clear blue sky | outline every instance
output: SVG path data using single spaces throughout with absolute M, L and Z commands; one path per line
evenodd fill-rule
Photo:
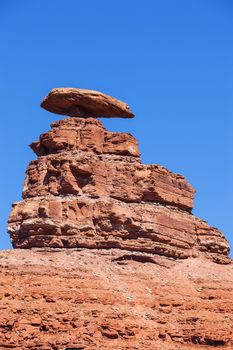
M 197 190 L 194 213 L 223 231 L 233 247 L 233 163 L 232 159 L 233 145 L 233 0 L 118 0 L 114 1 L 104 0 L 44 0 L 36 1 L 0 0 L 1 61 L 0 69 L 1 123 L 1 163 L 0 182 L 1 216 L 0 249 L 10 248 L 10 241 L 6 231 L 8 217 L 12 202 L 20 200 L 26 166 L 35 156 L 27 145 L 38 139 L 39 134 L 48 130 L 51 122 L 61 118 L 41 109 L 39 103 L 52 87 L 77 87 L 100 90 L 129 103 L 136 116 L 135 120 L 108 120 L 103 122 L 110 130 L 130 132 L 138 138 L 143 161 L 147 163 L 157 163 L 184 175 Z

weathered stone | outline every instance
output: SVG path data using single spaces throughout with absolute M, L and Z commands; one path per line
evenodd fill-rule
M 107 95 L 97 91 L 81 89 L 71 88 L 54 88 L 45 98 L 41 103 L 41 107 L 53 113 L 75 117 L 85 117 L 83 118 L 92 117 L 96 118 L 100 117 L 109 118 L 121 117 L 119 118 L 133 118 L 134 116 L 127 104 Z
M 53 123 L 51 131 L 41 135 L 40 140 L 31 146 L 40 157 L 31 162 L 27 170 L 23 193 L 24 201 L 14 205 L 9 220 L 9 230 L 14 248 L 46 247 L 61 248 L 77 248 L 81 247 L 107 249 L 117 248 L 133 251 L 148 252 L 174 258 L 186 258 L 201 254 L 221 263 L 228 262 L 229 245 L 223 235 L 218 231 L 189 213 L 193 207 L 194 190 L 181 175 L 173 173 L 158 165 L 143 165 L 140 160 L 137 142 L 130 134 L 108 132 L 99 121 L 93 118 L 69 118 Z
M 110 249 L 115 248 L 132 251 L 136 251 L 183 259 L 197 256 L 201 254 L 219 263 L 230 263 L 228 256 L 229 248 L 228 242 L 220 232 L 203 221 L 185 211 L 180 210 L 173 207 L 165 207 L 159 204 L 139 203 L 126 203 L 112 199 L 90 199 L 85 196 L 77 197 L 56 197 L 52 196 L 45 199 L 38 197 L 25 200 L 16 204 L 9 219 L 9 230 L 11 234 L 13 244 L 15 248 L 54 247 L 54 238 L 57 238 L 57 247 L 71 248 Z
M 33 149 L 40 157 L 28 166 L 23 194 L 24 198 L 37 196 L 78 194 L 85 194 L 91 197 L 108 196 L 130 202 L 150 201 L 172 205 L 190 211 L 193 207 L 194 190 L 181 175 L 175 174 L 158 165 L 143 165 L 140 161 L 137 141 L 129 134 L 108 132 L 99 121 L 92 118 L 85 119 L 77 118 L 69 118 L 52 124 L 52 130 L 41 135 L 40 141 L 31 145 Z
M 137 142 L 130 134 L 108 132 L 96 118 L 68 118 L 52 124 L 52 130 L 41 135 L 40 140 L 30 145 L 39 157 L 30 163 L 27 169 L 22 201 L 14 204 L 9 219 L 9 231 L 15 251 L 1 252 L 0 291 L 0 349 L 86 350 L 97 349 L 197 350 L 217 348 L 231 350 L 233 346 L 232 328 L 233 324 L 232 311 L 233 283 L 232 262 L 229 257 L 229 245 L 223 234 L 192 214 L 194 190 L 181 175 L 175 174 L 158 165 L 145 165 L 141 163 Z M 68 99 L 73 95 L 64 94 L 65 100 L 61 100 L 61 94 L 52 93 L 44 103 L 51 102 L 50 107 L 58 106 L 56 98 L 62 103 L 60 111 L 65 113 L 71 106 L 70 115 L 89 115 L 86 110 Z M 95 95 L 89 104 L 95 108 Z M 102 110 L 111 111 L 108 103 Z M 99 109 L 94 116 L 99 116 Z
M 81 119 L 83 118 L 67 118 L 51 124 L 52 130 L 41 135 L 39 141 L 34 142 L 30 145 L 34 152 L 39 156 L 45 155 L 53 153 L 58 153 L 68 151 L 90 151 L 99 154 L 113 154 L 126 155 L 136 157 L 140 157 L 137 140 L 132 135 L 125 133 L 110 132 L 105 129 L 100 121 L 93 118 Z
M 77 153 L 69 152 L 50 155 L 31 162 L 27 170 L 25 183 L 23 193 L 24 198 L 40 196 L 45 196 L 51 194 L 56 196 L 73 194 L 78 195 L 82 195 L 86 194 L 90 197 L 96 197 L 109 196 L 127 202 L 154 202 L 172 205 L 190 211 L 193 207 L 194 190 L 182 176 L 170 172 L 166 169 L 157 165 L 144 165 L 138 162 L 131 162 L 131 158 L 127 157 L 110 158 L 103 155 L 92 154 L 81 151 Z
M 44 248 L 30 250 L 26 249 L 0 252 L 1 269 L 0 274 L 0 349 L 31 350 L 39 349 L 48 350 L 72 350 L 117 350 L 141 349 L 150 350 L 203 350 L 220 349 L 233 350 L 233 337 L 232 333 L 233 321 L 232 315 L 233 281 L 232 264 L 226 265 L 216 264 L 202 256 L 177 261 L 153 254 L 113 249 L 85 249 L 73 250 L 55 248 L 49 251 Z

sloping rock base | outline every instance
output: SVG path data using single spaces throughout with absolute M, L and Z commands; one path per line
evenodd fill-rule
M 206 258 L 189 258 L 185 260 L 178 260 L 137 252 L 131 252 L 115 249 L 107 250 L 103 249 L 57 250 L 18 250 L 1 252 L 0 257 L 1 268 L 0 279 L 0 349 L 82 350 L 97 349 L 131 350 L 135 349 L 168 350 L 233 349 L 233 281 L 232 264 L 224 265 L 216 264 Z

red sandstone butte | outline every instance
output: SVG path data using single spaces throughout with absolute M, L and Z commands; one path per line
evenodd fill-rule
M 68 118 L 52 123 L 51 130 L 41 135 L 38 141 L 32 143 L 31 147 L 38 157 L 30 163 L 27 169 L 22 201 L 13 204 L 8 227 L 14 250 L 0 253 L 1 272 L 0 277 L 0 349 L 86 350 L 95 349 L 127 350 L 131 349 L 170 350 L 233 349 L 233 315 L 232 311 L 233 289 L 233 265 L 229 255 L 229 245 L 222 232 L 192 214 L 194 195 L 195 191 L 182 175 L 175 174 L 159 165 L 146 165 L 141 162 L 137 142 L 132 135 L 126 133 L 108 132 L 96 118 L 103 104 L 97 98 L 94 110 L 81 110 L 86 116 Z M 58 94 L 54 103 L 63 105 L 63 98 Z M 106 103 L 106 115 L 113 113 L 111 107 Z

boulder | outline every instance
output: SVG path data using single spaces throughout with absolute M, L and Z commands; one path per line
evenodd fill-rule
M 55 88 L 45 97 L 41 104 L 41 107 L 53 113 L 75 117 L 81 117 L 85 118 L 89 117 L 98 118 L 100 117 L 105 118 L 133 118 L 134 114 L 130 110 L 129 106 L 125 103 L 110 96 L 97 91 L 91 90 L 72 88 Z

